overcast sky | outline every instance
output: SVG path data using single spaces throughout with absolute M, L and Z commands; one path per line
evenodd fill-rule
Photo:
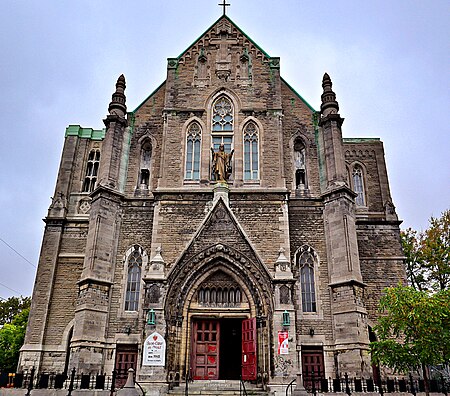
M 222 13 L 218 0 L 139 0 L 134 1 L 58 0 L 22 1 L 3 1 L 0 19 L 0 112 L 1 116 L 0 161 L 0 298 L 16 295 L 31 295 L 47 211 L 54 188 L 66 128 L 70 123 L 101 129 L 117 76 L 123 72 L 127 78 L 127 108 L 133 111 L 166 77 L 166 58 L 177 56 L 200 36 Z M 450 61 L 450 2 L 446 0 L 341 0 L 337 1 L 295 0 L 231 0 L 227 13 L 233 21 L 270 55 L 281 57 L 281 75 L 316 109 L 320 108 L 321 82 L 324 72 L 330 73 L 344 119 L 343 137 L 379 137 L 384 143 L 392 196 L 404 228 L 425 229 L 431 216 L 437 216 L 450 206 L 450 166 L 449 162 L 450 134 Z

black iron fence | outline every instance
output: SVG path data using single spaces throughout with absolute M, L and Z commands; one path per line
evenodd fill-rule
M 84 389 L 107 390 L 114 391 L 116 387 L 116 380 L 117 372 L 113 371 L 111 375 L 106 375 L 105 373 L 91 374 L 77 373 L 75 369 L 68 373 L 36 373 L 34 367 L 31 371 L 12 374 L 8 373 L 0 373 L 0 387 L 7 387 L 27 389 L 29 394 L 32 389 L 67 389 L 69 396 L 74 389 Z
M 423 379 L 419 378 L 414 378 L 411 374 L 406 377 L 396 377 L 378 378 L 375 380 L 372 378 L 362 378 L 350 377 L 346 374 L 342 377 L 331 378 L 331 377 L 326 378 L 320 373 L 306 373 L 303 377 L 303 384 L 308 393 L 316 394 L 319 393 L 343 393 L 350 395 L 353 393 L 378 393 L 382 396 L 386 393 L 395 393 L 399 392 L 408 393 L 415 395 L 420 392 L 425 392 L 425 383 Z M 446 396 L 448 396 L 449 384 L 442 375 L 439 379 L 433 379 L 429 380 L 429 392 L 436 393 L 442 393 Z M 286 389 L 286 396 L 292 395 L 292 389 L 296 387 L 294 383 Z

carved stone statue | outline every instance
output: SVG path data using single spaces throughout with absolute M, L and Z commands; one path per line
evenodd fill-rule
M 231 162 L 234 151 L 233 149 L 230 153 L 226 153 L 224 147 L 223 143 L 219 146 L 219 150 L 215 152 L 213 148 L 211 148 L 212 156 L 212 160 L 213 172 L 215 176 L 215 180 L 221 182 L 226 182 L 231 174 L 232 172 L 232 166 Z

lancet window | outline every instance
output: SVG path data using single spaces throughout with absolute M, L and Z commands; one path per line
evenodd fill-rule
M 186 161 L 185 180 L 200 180 L 200 161 L 201 139 L 201 130 L 200 125 L 196 122 L 192 122 L 189 126 L 187 130 L 186 141 Z
M 244 180 L 257 180 L 259 177 L 259 167 L 258 132 L 258 128 L 254 122 L 248 122 L 244 128 L 244 133 L 243 137 L 244 145 Z
M 298 262 L 300 273 L 301 292 L 302 308 L 302 312 L 317 312 L 316 305 L 315 278 L 314 270 L 315 258 L 312 249 L 308 247 L 303 247 L 300 251 L 298 257 Z
M 355 165 L 353 168 L 352 175 L 354 192 L 358 194 L 356 198 L 356 205 L 359 206 L 365 206 L 364 182 L 363 177 L 363 173 L 362 169 L 359 165 Z
M 233 131 L 233 106 L 230 100 L 225 96 L 220 96 L 214 103 L 213 108 L 212 129 L 213 133 L 223 133 L 221 132 L 232 133 Z
M 97 181 L 99 165 L 100 157 L 100 150 L 91 150 L 89 154 L 86 169 L 85 177 L 83 185 L 83 192 L 92 192 L 94 189 Z
M 127 261 L 128 267 L 127 284 L 126 288 L 125 303 L 125 311 L 138 311 L 140 289 L 141 283 L 141 271 L 143 259 L 141 250 L 139 246 L 135 246 L 133 250 L 128 257 Z

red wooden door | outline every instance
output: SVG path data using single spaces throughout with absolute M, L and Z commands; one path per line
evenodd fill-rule
M 138 351 L 137 345 L 122 345 L 118 344 L 116 348 L 116 359 L 115 366 L 116 376 L 115 387 L 120 388 L 125 385 L 128 375 L 128 369 L 133 368 L 136 372 Z
M 251 318 L 242 321 L 242 379 L 247 381 L 252 380 L 256 380 L 257 376 L 256 359 L 256 318 Z
M 324 366 L 323 351 L 318 349 L 316 350 L 302 350 L 302 366 L 304 386 L 308 390 L 312 388 L 313 381 L 316 389 L 320 389 L 320 380 L 324 378 Z
M 204 379 L 208 380 L 219 379 L 219 351 L 220 329 L 220 323 L 216 320 L 200 320 L 194 321 L 193 332 L 193 354 L 192 358 L 193 362 L 193 371 L 192 375 L 194 380 Z

